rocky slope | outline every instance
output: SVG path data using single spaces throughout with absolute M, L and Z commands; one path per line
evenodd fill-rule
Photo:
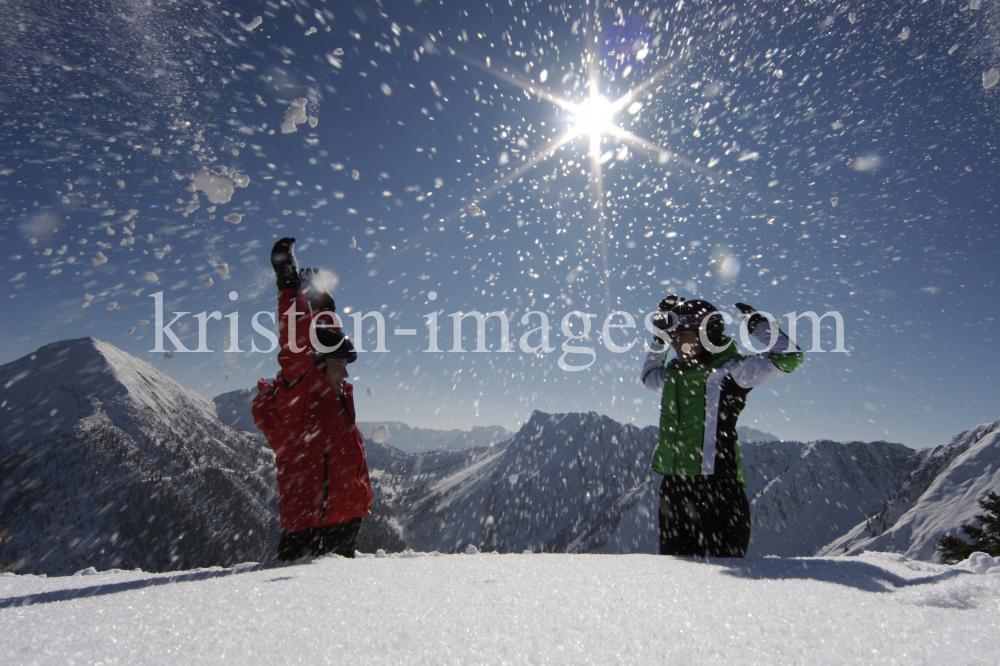
M 277 531 L 272 455 L 260 442 L 217 421 L 211 401 L 185 389 L 148 364 L 92 337 L 49 344 L 31 355 L 0 367 L 0 519 L 12 529 L 2 551 L 16 572 L 68 573 L 90 566 L 104 569 L 141 567 L 152 572 L 265 559 L 274 549 Z
M 936 540 L 945 533 L 962 537 L 958 526 L 974 522 L 974 516 L 982 512 L 978 502 L 990 492 L 1000 490 L 1000 420 L 961 433 L 948 444 L 916 452 L 910 472 L 880 508 L 845 534 L 820 550 L 820 554 L 846 553 L 855 554 L 866 550 L 898 552 L 915 559 L 930 560 L 935 559 Z
M 625 515 L 649 494 L 653 478 L 648 469 L 648 455 L 655 440 L 655 429 L 620 424 L 605 416 L 575 413 L 551 415 L 536 411 L 513 438 L 496 450 L 431 484 L 418 502 L 400 509 L 406 543 L 415 548 L 453 552 L 471 544 L 481 549 L 520 552 L 528 549 L 538 552 L 590 552 L 606 546 Z

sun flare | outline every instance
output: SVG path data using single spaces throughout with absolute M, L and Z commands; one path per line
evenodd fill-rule
M 585 102 L 573 108 L 574 128 L 578 134 L 586 135 L 594 139 L 609 133 L 615 129 L 614 121 L 614 109 L 611 103 L 602 97 L 596 96 Z

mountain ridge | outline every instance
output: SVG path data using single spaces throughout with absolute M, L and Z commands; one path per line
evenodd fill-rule
M 13 526 L 0 558 L 12 557 L 15 571 L 62 574 L 87 567 L 166 570 L 272 559 L 278 534 L 273 456 L 260 433 L 234 429 L 215 416 L 227 403 L 190 392 L 148 364 L 98 339 L 84 338 L 51 344 L 0 369 L 0 523 Z M 376 500 L 372 515 L 363 522 L 358 548 L 458 552 L 468 547 L 509 552 L 658 552 L 657 489 L 660 479 L 648 466 L 659 435 L 656 428 L 623 424 L 597 412 L 535 413 L 507 440 L 478 447 L 410 453 L 392 446 L 402 438 L 376 442 L 363 433 Z M 859 553 L 871 547 L 934 559 L 934 538 L 972 520 L 980 494 L 1000 483 L 1000 425 L 1000 421 L 967 430 L 943 446 L 915 451 L 897 443 L 745 441 L 743 450 L 753 522 L 752 555 L 813 555 L 818 552 Z M 230 402 L 249 406 L 247 390 Z
M 370 435 L 375 427 L 382 425 L 389 429 L 389 440 L 394 448 L 409 453 L 420 453 L 438 450 L 457 450 L 498 444 L 513 436 L 512 432 L 501 426 L 473 426 L 468 430 L 454 429 L 444 430 L 416 427 L 397 421 L 358 421 L 356 425 L 363 434 Z M 252 400 L 258 394 L 255 387 L 229 391 L 215 396 L 212 400 L 217 417 L 223 422 L 236 429 L 254 433 L 258 432 L 251 413 Z
M 887 550 L 918 559 L 935 558 L 937 538 L 946 534 L 961 537 L 960 526 L 974 521 L 975 515 L 981 512 L 978 502 L 990 491 L 1000 487 L 1000 419 L 962 432 L 947 444 L 918 451 L 907 479 L 892 496 L 884 501 L 882 506 L 864 521 L 820 550 L 819 554 L 858 554 L 867 550 Z

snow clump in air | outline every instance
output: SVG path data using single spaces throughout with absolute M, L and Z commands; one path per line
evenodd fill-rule
M 982 82 L 984 89 L 989 89 L 995 86 L 1000 80 L 1000 69 L 996 68 L 992 68 L 982 74 Z
M 739 260 L 735 256 L 728 255 L 721 259 L 718 263 L 717 275 L 721 280 L 728 281 L 735 279 L 739 274 L 741 267 Z
M 227 222 L 234 224 L 239 224 L 242 220 L 243 214 L 235 213 L 227 214 L 223 219 Z
M 258 27 L 262 24 L 262 16 L 256 16 L 253 20 L 244 26 L 247 31 L 252 31 Z
M 297 98 L 292 101 L 290 106 L 285 115 L 284 120 L 281 126 L 281 132 L 284 134 L 292 133 L 297 131 L 297 125 L 307 122 L 306 108 L 307 98 Z M 314 126 L 310 121 L 310 126 Z
M 229 275 L 229 269 L 227 263 L 220 263 L 222 264 L 214 265 L 213 267 L 216 273 L 221 276 L 225 277 Z
M 868 172 L 876 170 L 881 167 L 881 158 L 875 155 L 856 158 L 852 163 L 852 169 L 859 172 Z
M 95 266 L 103 264 L 107 262 L 108 258 L 100 251 L 99 251 L 90 258 Z
M 204 192 L 210 202 L 214 204 L 229 203 L 236 187 L 247 187 L 250 181 L 249 176 L 237 174 L 230 176 L 226 167 L 221 167 L 220 172 L 216 172 L 203 166 L 199 171 L 191 176 L 195 190 Z
M 379 424 L 372 430 L 371 437 L 372 441 L 380 444 L 385 442 L 389 439 L 390 433 L 388 427 L 384 424 Z

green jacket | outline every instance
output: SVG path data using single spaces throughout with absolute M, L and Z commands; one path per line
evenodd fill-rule
M 668 349 L 655 344 L 647 356 L 641 379 L 646 387 L 656 391 L 662 391 L 659 439 L 652 461 L 652 469 L 660 474 L 691 476 L 715 474 L 737 479 L 745 486 L 746 482 L 736 431 L 736 422 L 751 389 L 786 375 L 803 362 L 803 352 L 778 330 L 778 340 L 770 352 L 746 356 L 740 355 L 727 337 L 723 350 L 702 361 L 695 360 L 683 363 L 676 358 L 664 364 Z M 766 343 L 770 337 L 770 323 L 764 322 L 755 329 L 754 335 Z

